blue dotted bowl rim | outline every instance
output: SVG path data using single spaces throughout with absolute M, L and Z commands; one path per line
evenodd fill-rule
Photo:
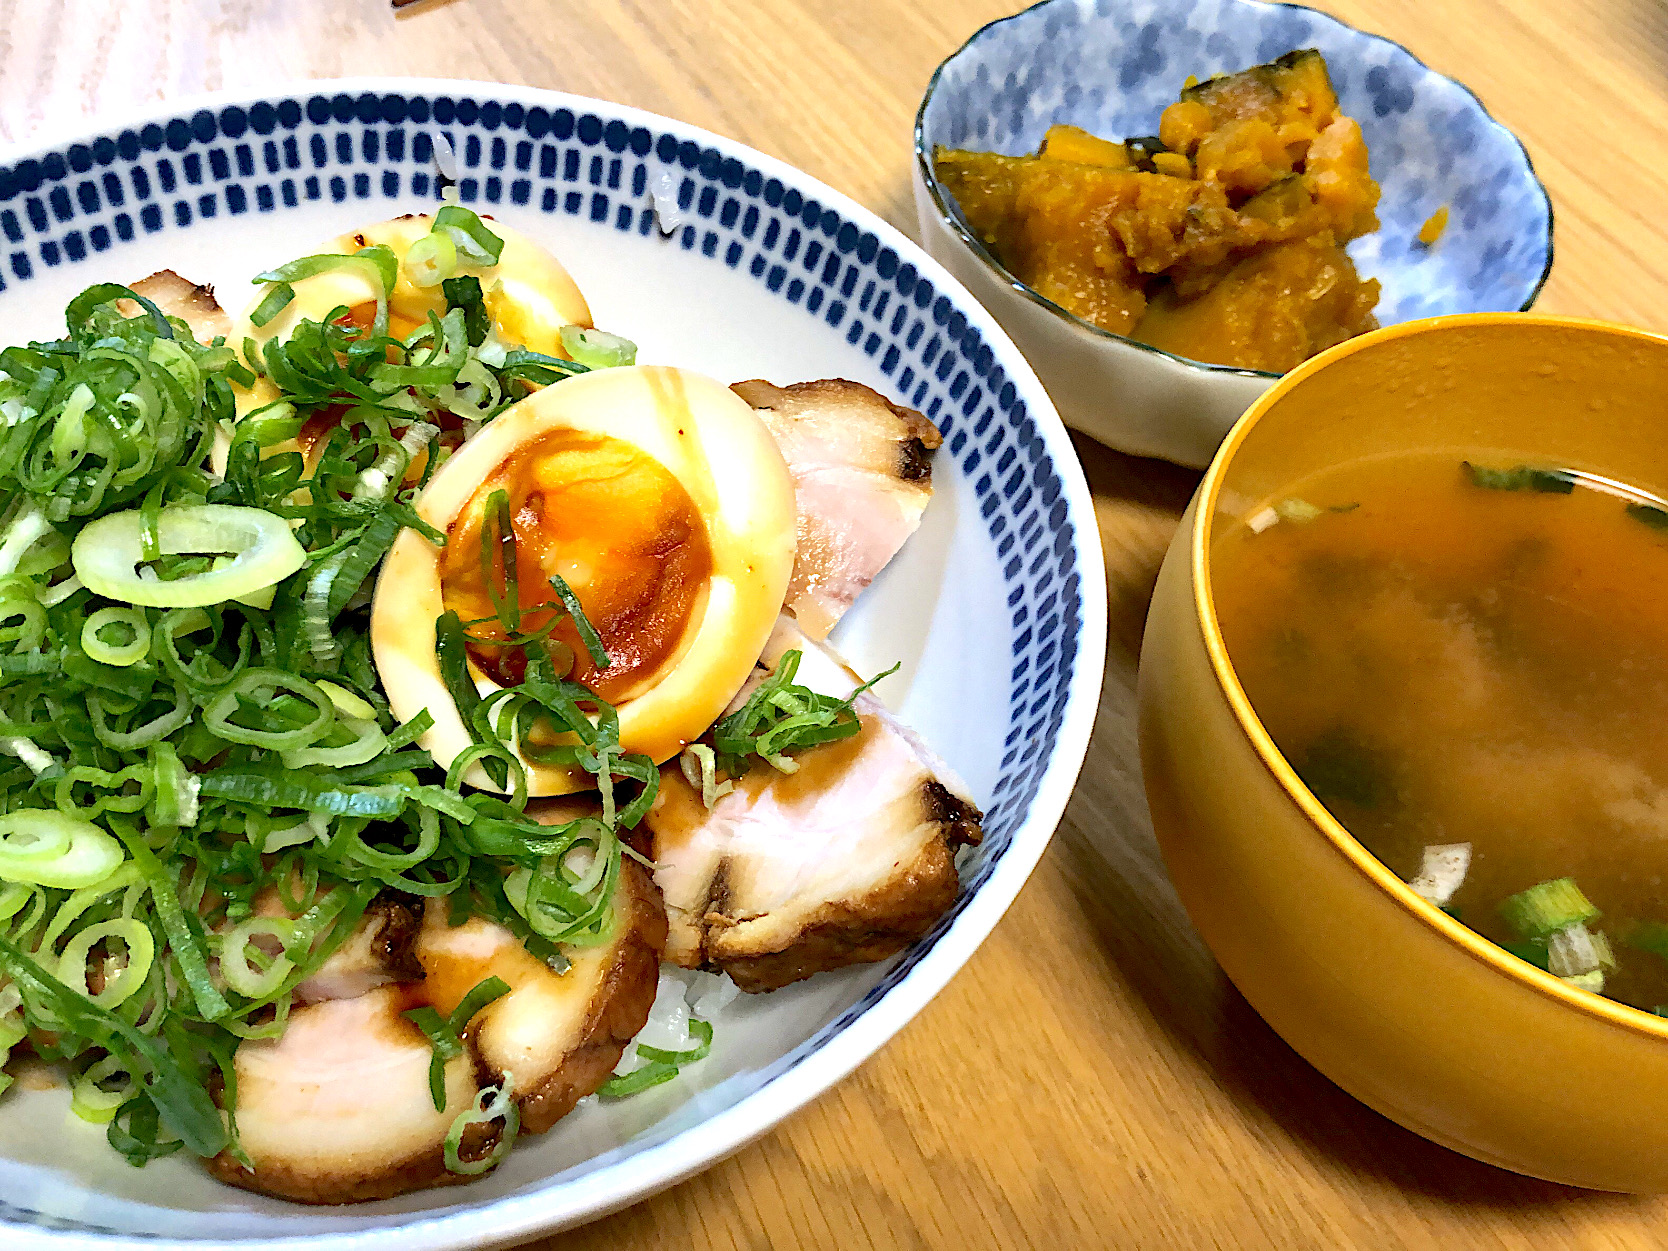
M 914 128 L 914 152 L 919 173 L 941 221 L 1011 290 L 1083 332 L 1139 350 L 1204 373 L 1274 380 L 1284 375 L 1276 372 L 1235 367 L 1195 360 L 1108 330 L 1081 318 L 1019 280 L 997 260 L 968 225 L 954 199 L 943 190 L 925 140 L 925 115 L 947 68 L 998 27 L 1023 20 L 1057 3 L 1072 3 L 1076 0 L 1039 0 L 1018 12 L 984 24 L 934 70 L 918 108 Z M 1364 30 L 1327 13 L 1295 3 L 1269 3 L 1264 0 L 1235 0 L 1248 9 L 1260 12 L 1278 8 L 1299 9 L 1313 18 L 1400 51 L 1424 72 L 1458 87 L 1473 101 L 1485 124 L 1507 135 L 1519 147 L 1525 167 L 1546 204 L 1546 261 L 1530 293 L 1516 311 L 1523 312 L 1532 307 L 1549 278 L 1554 261 L 1554 213 L 1551 198 L 1522 139 L 1494 117 L 1476 93 L 1464 83 L 1438 72 L 1396 40 Z
M 548 1178 L 498 1198 L 469 1203 L 466 1189 L 435 1192 L 461 1201 L 432 1211 L 392 1213 L 392 1224 L 362 1225 L 307 1234 L 227 1238 L 129 1234 L 92 1227 L 56 1228 L 13 1222 L 0 1209 L 0 1239 L 9 1251 L 151 1251 L 171 1245 L 202 1251 L 452 1251 L 521 1241 L 607 1215 L 676 1184 L 741 1149 L 847 1076 L 908 1023 L 963 966 L 1009 908 L 1052 838 L 1080 772 L 1099 705 L 1107 631 L 1106 595 L 1099 532 L 1089 488 L 1069 435 L 1034 371 L 991 314 L 946 270 L 895 227 L 855 200 L 779 159 L 700 127 L 629 106 L 550 89 L 465 79 L 368 76 L 295 81 L 261 92 L 224 91 L 184 96 L 106 122 L 96 118 L 0 150 L 0 170 L 151 123 L 188 119 L 200 111 L 315 96 L 424 93 L 571 110 L 658 131 L 712 149 L 817 200 L 876 238 L 933 285 L 982 337 L 1030 413 L 1048 463 L 1058 476 L 1081 576 L 1079 631 L 1065 708 L 1029 809 L 981 882 L 967 893 L 951 923 L 928 947 L 904 955 L 909 967 L 839 1030 L 784 1056 L 764 1084 L 721 1111 L 575 1180 Z M 353 1217 L 358 1209 L 297 1209 L 285 1216 Z

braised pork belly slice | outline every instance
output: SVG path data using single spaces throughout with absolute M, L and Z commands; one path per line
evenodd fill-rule
M 380 898 L 340 950 L 310 980 L 316 993 L 347 989 L 359 978 L 394 972 L 412 980 L 296 1007 L 280 1039 L 244 1041 L 235 1055 L 239 1141 L 255 1165 L 251 1170 L 224 1153 L 209 1164 L 219 1179 L 262 1193 L 309 1203 L 346 1203 L 386 1197 L 467 1179 L 444 1168 L 444 1143 L 452 1123 L 486 1087 L 510 1082 L 525 1132 L 542 1133 L 608 1079 L 630 1040 L 643 1028 L 655 997 L 667 923 L 658 890 L 642 865 L 626 858 L 614 899 L 615 921 L 609 937 L 596 946 L 563 948 L 572 964 L 562 975 L 528 953 L 511 931 L 477 916 L 453 928 L 445 899 L 430 900 L 420 924 L 398 899 Z M 425 1004 L 447 1017 L 476 985 L 494 975 L 512 989 L 476 1014 L 464 1032 L 465 1051 L 446 1065 L 446 1108 L 437 1113 L 428 1081 L 432 1044 L 402 1012 Z M 467 1128 L 459 1152 L 467 1160 L 481 1160 L 497 1142 L 496 1122 Z M 545 819 L 566 814 L 554 806 Z
M 423 974 L 413 952 L 421 923 L 420 913 L 412 903 L 384 894 L 370 905 L 352 933 L 313 974 L 296 986 L 296 997 L 303 1003 L 359 997 L 380 986 L 422 979 Z
M 422 979 L 423 973 L 413 954 L 421 920 L 420 901 L 386 892 L 371 902 L 350 934 L 311 975 L 296 986 L 295 995 L 300 1003 L 313 1003 L 325 1000 L 355 998 L 381 986 Z M 277 890 L 269 887 L 254 898 L 254 915 L 296 919 L 297 914 L 285 907 Z M 276 955 L 277 943 L 270 943 L 269 952 Z
M 152 301 L 167 316 L 177 318 L 185 322 L 200 343 L 209 344 L 215 337 L 230 335 L 232 327 L 230 318 L 218 304 L 211 287 L 194 284 L 171 270 L 162 270 L 130 285 L 130 290 Z M 134 301 L 124 299 L 117 302 L 117 308 L 125 317 L 139 316 L 145 310 Z
M 454 1058 L 445 1069 L 446 1108 L 436 1111 L 428 1079 L 432 1048 L 426 1036 L 401 1013 L 414 1003 L 397 987 L 384 987 L 354 998 L 331 1000 L 295 1009 L 281 1038 L 244 1041 L 235 1054 L 238 1139 L 255 1166 L 251 1170 L 224 1152 L 209 1163 L 218 1179 L 260 1193 L 307 1203 L 336 1204 L 383 1198 L 463 1178 L 446 1171 L 442 1146 L 455 1118 L 470 1107 L 478 1092 L 473 1058 L 466 1053 Z M 479 1141 L 464 1140 L 463 1155 L 472 1156 L 490 1149 L 495 1130 L 487 1129 Z
M 960 887 L 954 857 L 959 846 L 979 842 L 981 813 L 947 766 L 867 692 L 855 701 L 862 728 L 856 736 L 799 753 L 797 772 L 785 774 L 759 764 L 708 809 L 674 762 L 662 770 L 659 797 L 645 820 L 669 919 L 667 959 L 683 967 L 724 970 L 746 992 L 770 991 L 821 971 L 888 958 L 922 936 L 953 903 Z M 846 698 L 861 682 L 842 661 L 783 619 L 769 642 L 757 677 L 769 672 L 783 653 L 796 648 L 804 654 L 795 680 L 822 693 Z
M 797 504 L 797 552 L 785 605 L 807 635 L 821 641 L 915 530 L 932 495 L 931 456 L 943 441 L 937 428 L 919 412 L 893 404 L 868 386 L 839 378 L 777 387 L 760 379 L 737 383 L 731 388 L 759 413 L 785 458 L 794 482 Z
M 563 948 L 572 966 L 561 975 L 527 952 L 516 937 L 497 923 L 476 917 L 457 927 L 449 926 L 445 900 L 430 901 L 415 952 L 425 974 L 423 997 L 445 1016 L 479 983 L 491 975 L 503 979 L 512 990 L 476 1014 L 467 1033 L 482 1071 L 511 1081 L 525 1132 L 542 1133 L 607 1080 L 630 1040 L 642 1029 L 655 998 L 667 927 L 660 894 L 646 870 L 627 856 L 614 900 L 615 922 L 610 938 L 596 946 Z

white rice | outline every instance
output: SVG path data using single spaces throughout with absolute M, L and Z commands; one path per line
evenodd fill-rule
M 656 998 L 644 1027 L 624 1052 L 614 1071 L 618 1075 L 631 1072 L 647 1063 L 638 1054 L 639 1044 L 667 1051 L 685 1051 L 697 1046 L 698 1040 L 689 1031 L 691 1017 L 710 1023 L 740 992 L 728 976 L 662 966 Z
M 443 133 L 435 132 L 432 137 L 433 153 L 433 161 L 440 176 L 450 182 L 456 182 L 458 178 L 458 167 L 455 152 L 448 138 Z
M 648 177 L 648 185 L 659 227 L 663 235 L 671 235 L 684 224 L 685 216 L 679 206 L 678 193 L 679 188 L 678 181 L 670 170 L 661 167 Z

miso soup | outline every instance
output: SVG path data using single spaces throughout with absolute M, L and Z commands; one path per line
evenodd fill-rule
M 1640 491 L 1554 466 L 1522 465 L 1498 457 L 1419 454 L 1360 461 L 1306 481 L 1220 534 L 1212 548 L 1214 594 L 1230 660 L 1259 718 L 1312 792 L 1367 849 L 1420 893 L 1481 934 L 1581 988 L 1668 1015 L 1668 507 Z

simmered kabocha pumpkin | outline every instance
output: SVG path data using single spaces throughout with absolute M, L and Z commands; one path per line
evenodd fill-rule
M 1361 279 L 1342 245 L 1377 228 L 1378 187 L 1369 173 L 1367 150 L 1357 122 L 1340 113 L 1323 56 L 1313 49 L 1290 53 L 1271 63 L 1189 86 L 1160 118 L 1159 134 L 1115 142 L 1065 124 L 1054 125 L 1033 157 L 938 149 L 936 171 L 974 231 L 1004 267 L 1045 298 L 1104 329 L 1198 360 L 1282 372 L 1328 346 L 1373 328 L 1379 283 Z

